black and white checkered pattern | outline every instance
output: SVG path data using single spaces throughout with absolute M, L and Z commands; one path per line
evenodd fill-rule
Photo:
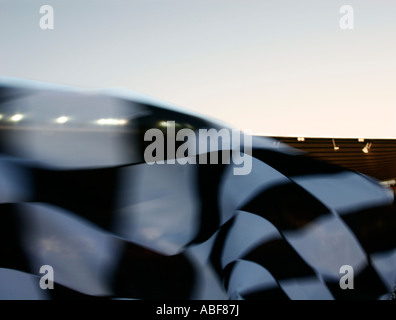
M 233 175 L 233 164 L 146 164 L 143 158 L 144 143 L 142 133 L 160 121 L 175 121 L 196 128 L 222 128 L 222 124 L 140 95 L 122 92 L 85 90 L 3 78 L 0 90 L 0 299 L 126 298 L 135 299 L 382 299 L 390 297 L 396 278 L 396 216 L 392 195 L 375 181 L 358 173 L 312 159 L 269 138 L 253 137 L 253 151 L 248 156 L 252 161 L 252 172 L 247 175 Z M 42 290 L 39 286 L 41 265 L 53 266 L 55 286 L 54 290 Z M 340 289 L 340 268 L 348 264 L 354 269 L 354 289 Z M 95 118 L 128 118 L 128 127 L 95 127 Z M 54 124 L 52 120 L 63 115 L 70 117 L 70 123 Z M 20 122 L 9 121 L 13 114 L 24 115 Z

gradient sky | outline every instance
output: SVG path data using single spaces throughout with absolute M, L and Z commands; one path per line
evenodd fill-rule
M 370 137 L 396 138 L 396 4 L 394 0 L 173 0 L 0 0 L 0 75 L 76 85 L 84 87 L 122 87 L 141 92 L 203 114 L 218 118 L 242 129 L 252 129 L 254 133 L 283 136 Z M 55 30 L 40 30 L 40 8 L 43 4 L 53 5 Z M 339 27 L 340 7 L 347 4 L 354 8 L 354 30 L 343 30 Z

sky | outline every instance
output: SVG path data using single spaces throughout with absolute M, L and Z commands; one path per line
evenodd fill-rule
M 243 130 L 250 129 L 253 133 L 274 136 L 396 138 L 396 1 L 390 0 L 156 0 L 0 0 L 0 76 L 37 80 L 93 88 L 121 87 L 143 93 L 187 109 L 222 120 Z M 44 14 L 39 12 L 42 5 L 50 5 L 53 9 L 54 29 L 41 30 L 40 21 Z M 346 15 L 339 12 L 342 5 L 350 5 L 353 10 L 353 29 L 341 29 L 340 20 Z

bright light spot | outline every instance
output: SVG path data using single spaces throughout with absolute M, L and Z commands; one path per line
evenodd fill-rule
M 359 137 L 358 142 L 364 142 L 364 138 L 360 138 Z
M 102 125 L 123 125 L 127 124 L 128 121 L 125 119 L 118 119 L 108 118 L 105 118 L 97 120 L 97 124 Z
M 332 139 L 334 150 L 336 151 L 340 149 L 336 144 L 334 139 Z
M 305 141 L 305 138 L 303 137 L 298 137 L 297 140 L 303 142 L 301 141 Z
M 12 121 L 15 122 L 17 122 L 23 119 L 23 115 L 21 114 L 16 114 L 10 117 L 11 122 Z
M 3 115 L 1 113 L 0 116 L 0 120 L 3 119 Z
M 65 116 L 60 116 L 62 117 L 58 117 L 55 121 L 57 121 L 55 122 L 61 124 L 66 123 L 69 119 L 69 118 Z
M 159 125 L 165 127 L 169 126 L 168 125 L 168 122 L 166 121 L 160 121 Z
M 371 143 L 367 143 L 363 149 L 362 150 L 365 154 L 369 153 L 370 149 L 372 144 Z
M 180 126 L 180 124 L 175 122 L 176 121 L 160 121 L 158 124 L 163 127 L 173 127 Z
M 381 184 L 385 186 L 389 186 L 390 187 L 396 185 L 396 180 L 392 179 L 392 180 L 383 181 L 379 182 Z

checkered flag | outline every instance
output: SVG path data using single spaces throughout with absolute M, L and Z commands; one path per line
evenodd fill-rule
M 235 150 L 251 162 L 250 174 L 236 175 L 235 170 L 240 164 L 230 163 L 147 163 L 143 156 L 148 144 L 143 137 L 151 127 L 164 131 L 163 125 L 173 120 L 177 128 L 188 128 L 196 132 L 200 129 L 234 129 L 219 122 L 136 93 L 120 90 L 88 90 L 4 78 L 0 82 L 0 299 L 63 299 L 78 298 L 113 299 L 389 299 L 396 279 L 396 221 L 393 194 L 372 179 L 361 174 L 310 158 L 301 152 L 266 137 L 252 137 L 252 148 Z M 44 275 L 39 271 L 42 266 L 52 266 L 54 289 L 42 289 L 39 284 Z M 209 146 L 204 153 L 221 158 L 227 148 Z M 198 160 L 202 153 L 193 156 Z

